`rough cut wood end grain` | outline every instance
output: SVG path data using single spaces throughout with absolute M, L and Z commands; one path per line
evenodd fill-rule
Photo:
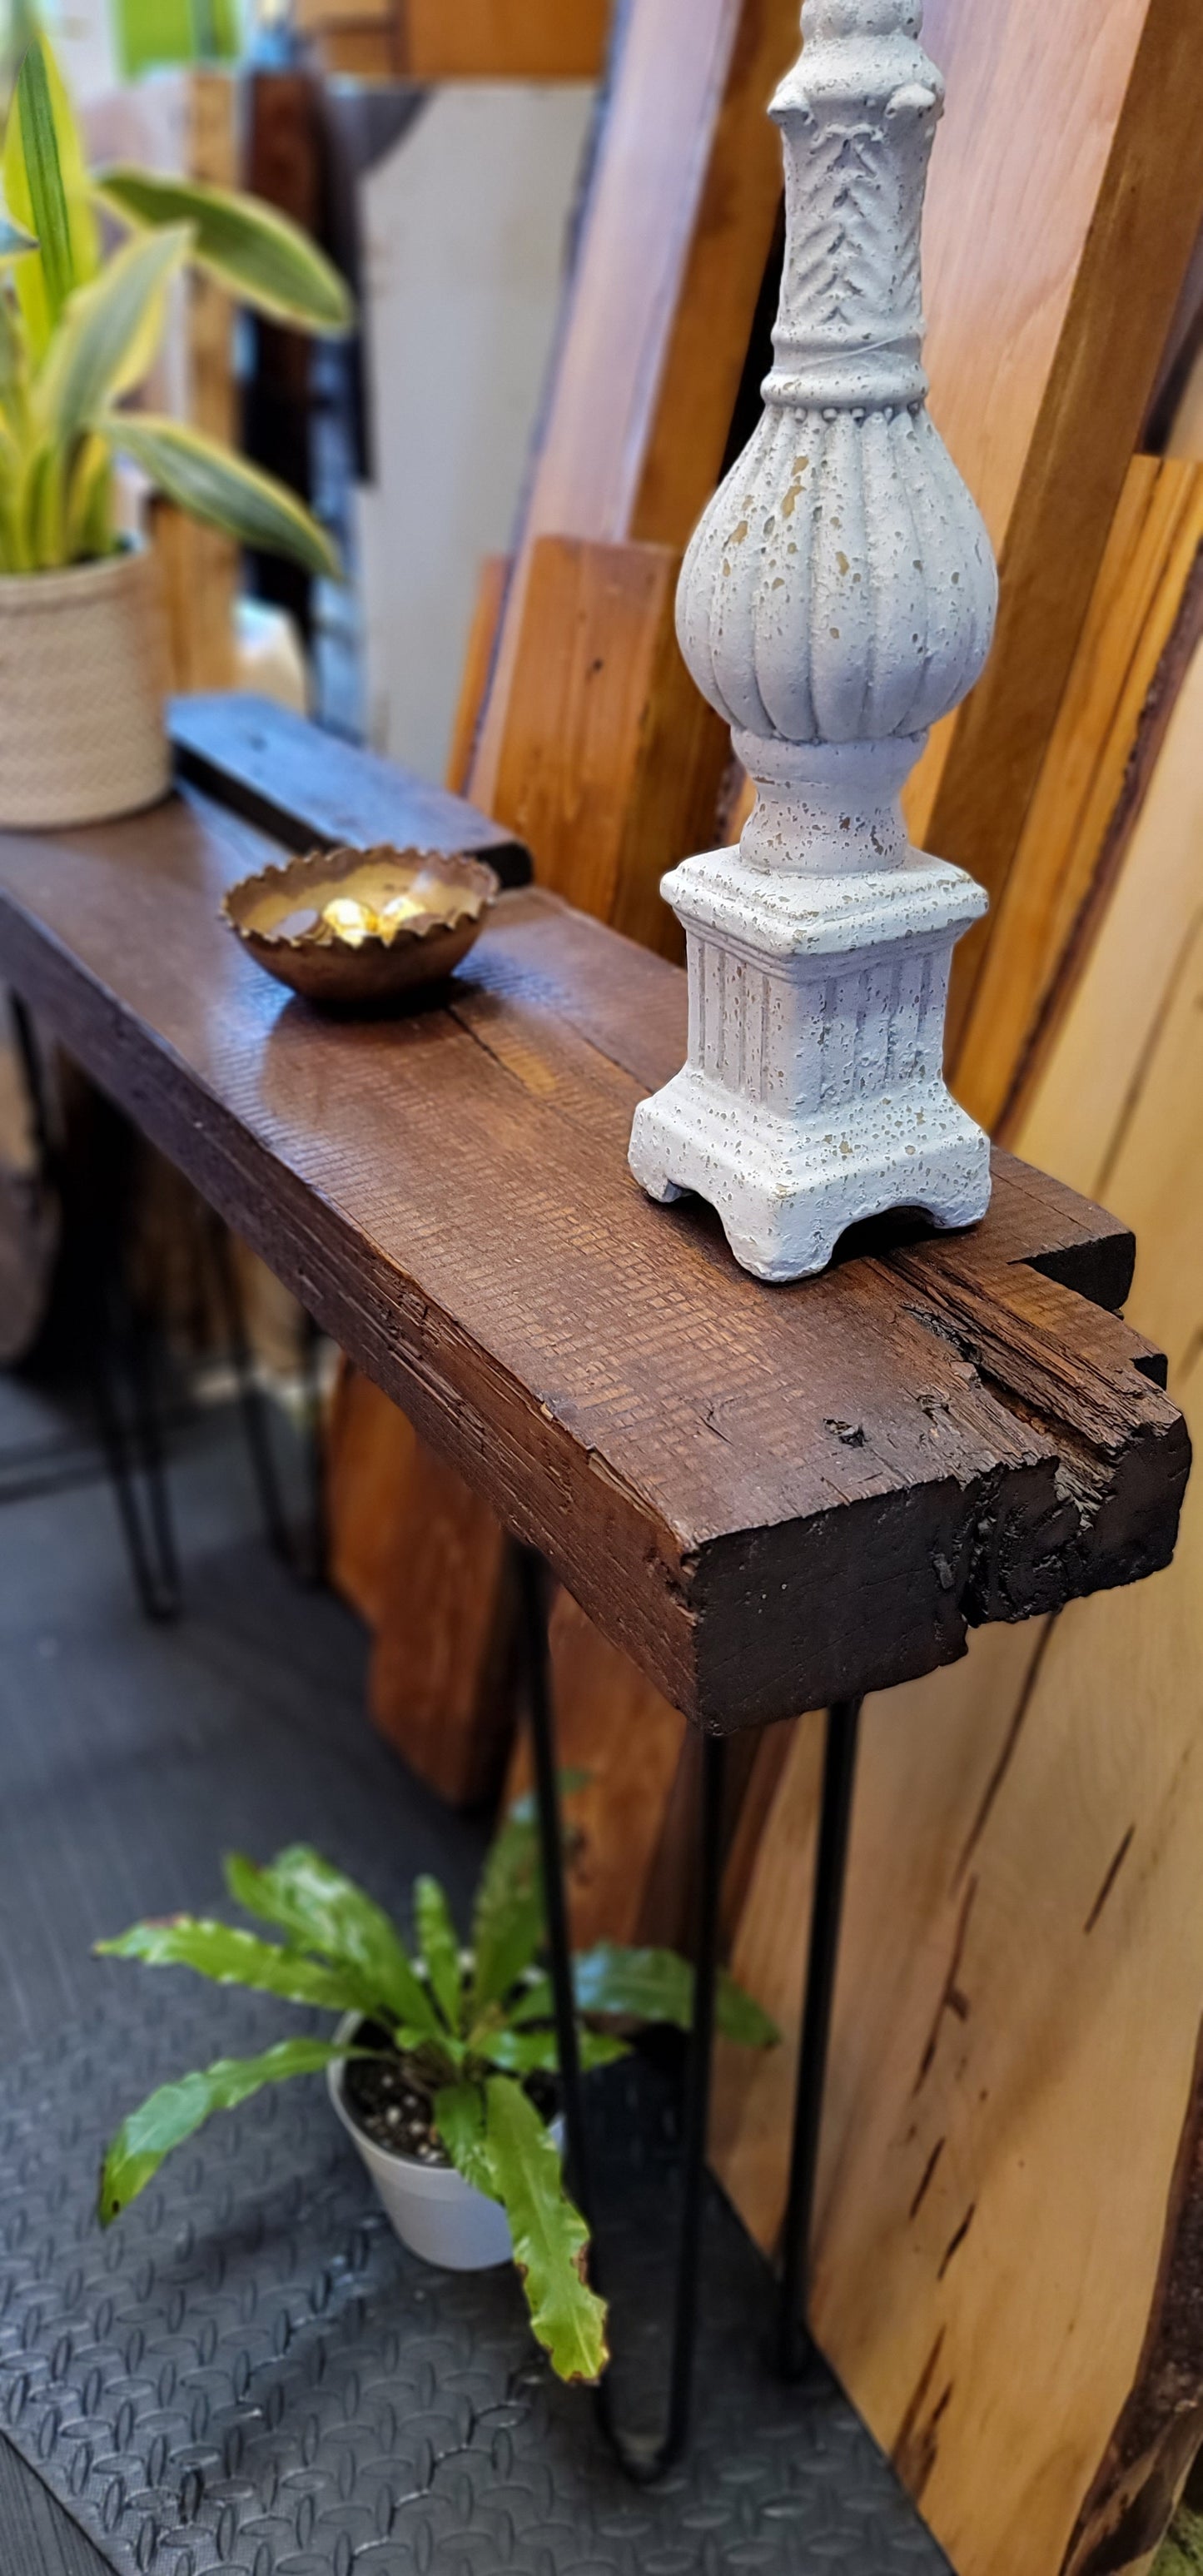
M 1132 1239 L 1100 1210 L 1002 1156 L 990 1216 L 970 1234 L 931 1239 L 910 1219 L 863 1235 L 825 1277 L 774 1290 L 738 1271 L 706 1210 L 650 1205 L 624 1159 L 634 1104 L 681 1060 L 686 999 L 679 971 L 542 893 L 507 895 L 443 1007 L 388 1021 L 334 1023 L 285 998 L 240 952 L 215 918 L 220 893 L 263 849 L 245 821 L 183 796 L 149 815 L 74 835 L 0 840 L 0 972 L 48 1014 L 77 1058 L 187 1173 L 512 1531 L 541 1547 L 578 1602 L 678 1708 L 709 1729 L 735 1729 L 916 1676 L 961 1654 L 970 1623 L 1022 1619 L 1163 1567 L 1172 1553 L 1190 1456 L 1184 1424 L 1159 1384 L 1160 1360 L 1113 1312 L 1131 1279 Z

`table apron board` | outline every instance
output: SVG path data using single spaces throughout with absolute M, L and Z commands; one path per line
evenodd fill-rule
M 743 1281 L 699 1221 L 623 1196 L 632 1228 L 662 1228 L 668 1313 L 688 1289 L 720 1383 L 727 1313 L 745 1337 L 745 1379 L 730 1373 L 738 1447 L 726 1450 L 720 1408 L 703 1445 L 692 1417 L 679 1512 L 657 1507 L 656 1408 L 652 1408 L 646 1485 L 622 1473 L 622 1437 L 591 1425 L 581 1351 L 602 1323 L 583 1305 L 562 1409 L 531 1363 L 525 1377 L 481 1334 L 479 1293 L 458 1316 L 391 1252 L 325 1186 L 296 1168 L 238 1105 L 238 1078 L 222 1097 L 220 1051 L 192 1063 L 154 1021 L 147 964 L 119 991 L 117 959 L 99 972 L 94 921 L 76 951 L 22 844 L 8 884 L 0 841 L 0 977 L 34 1006 L 79 1065 L 270 1266 L 352 1361 L 399 1405 L 519 1541 L 538 1549 L 585 1610 L 682 1712 L 711 1732 L 758 1725 L 913 1678 L 962 1653 L 967 1620 L 1027 1617 L 1101 1585 L 1129 1581 L 1169 1561 L 1190 1457 L 1184 1430 L 1139 1339 L 1087 1297 L 1125 1292 L 1131 1242 L 1113 1222 L 1013 1164 L 999 1191 L 984 1281 L 972 1273 L 981 1248 L 918 1244 L 881 1259 L 850 1262 L 804 1312 L 786 1292 Z M 506 977 L 523 942 L 550 942 L 576 1017 L 563 1043 L 569 1065 L 605 1012 L 581 965 L 630 981 L 645 1023 L 678 997 L 679 973 L 539 894 L 505 896 L 497 920 L 491 1029 L 505 1040 Z M 805 1430 L 806 1334 L 813 1332 L 823 1386 L 835 1386 L 847 1315 L 851 1414 L 871 1403 L 877 1311 L 882 1310 L 880 1373 L 897 1363 L 900 1468 L 874 1490 L 835 1392 L 821 1437 L 848 1478 L 823 1509 Z M 202 895 L 197 901 L 195 977 L 207 996 L 205 938 L 232 997 L 231 1050 L 252 1064 L 262 999 Z M 625 1181 L 618 1131 L 646 1076 L 597 1055 L 593 1188 L 613 1192 Z M 784 1468 L 773 1460 L 773 1371 L 779 1317 L 794 1388 Z M 446 1045 L 496 1086 L 510 1077 L 462 1031 L 474 1003 L 468 987 Z M 695 1344 L 688 1311 L 664 1362 L 665 1479 L 671 1484 L 674 1368 Z M 342 1068 L 327 1028 L 303 1106 L 308 1119 Z M 379 1129 L 370 1179 L 381 1204 L 394 1167 Z M 571 1257 L 571 1165 L 552 1216 Z M 286 1071 L 305 1059 L 305 1032 L 292 1003 Z M 759 1389 L 757 1424 L 737 1423 L 747 1382 Z M 771 1507 L 760 1525 L 739 1526 L 746 1495 Z M 523 1152 L 541 1105 L 521 1095 Z M 482 1202 L 495 1186 L 483 1139 L 479 1164 Z M 408 1040 L 391 1063 L 404 1105 Z M 673 1007 L 650 1048 L 673 1044 Z M 439 1174 L 423 1166 L 426 1219 Z M 558 1306 L 538 1320 L 553 1348 Z M 466 1239 L 475 1223 L 466 1195 L 460 1212 Z M 1045 1229 L 1022 1239 L 1033 1208 Z M 690 1538 L 706 1504 L 712 1528 Z

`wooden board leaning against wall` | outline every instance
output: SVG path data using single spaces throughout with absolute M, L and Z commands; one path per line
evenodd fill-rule
M 298 28 L 315 42 L 325 71 L 365 79 L 591 79 L 602 71 L 612 0 L 453 0 L 354 0 L 297 0 Z
M 235 664 L 235 606 L 239 573 L 239 548 L 213 529 L 204 528 L 169 503 L 157 502 L 154 511 L 154 537 L 164 584 L 173 687 L 176 691 L 224 688 L 233 685 Z M 187 344 L 190 420 L 209 435 L 231 445 L 237 438 L 237 404 L 233 360 L 233 313 L 229 298 L 209 279 L 194 275 L 187 283 Z M 196 69 L 187 75 L 187 139 L 185 165 L 189 176 L 226 188 L 239 185 L 236 88 L 229 73 Z
M 1066 0 L 1053 11 L 1034 0 L 926 0 L 924 41 L 949 81 L 949 107 L 934 154 L 924 242 L 933 413 L 983 511 L 1002 566 L 999 634 L 984 678 L 960 712 L 936 732 L 908 792 L 908 818 L 917 843 L 969 868 L 989 890 L 994 910 L 957 950 L 950 1029 L 954 1045 L 969 1015 L 975 981 L 998 929 L 999 908 L 1131 458 L 1137 445 L 1203 213 L 1203 161 L 1196 148 L 1203 107 L 1203 73 L 1194 0 Z
M 1174 1569 L 1146 1586 L 1072 1610 L 1041 1632 L 996 1630 L 951 1672 L 870 1705 L 866 1715 L 819 2217 L 815 2310 L 821 2342 L 963 2576 L 1012 2576 L 1021 2531 L 1024 2576 L 1131 2576 L 1148 2566 L 1203 2430 L 1198 2241 L 1203 2215 L 1203 1922 L 1196 1894 L 1203 1809 L 1203 1504 L 1193 1497 Z M 1138 458 L 1131 469 L 1029 824 L 1007 932 L 1015 967 L 1010 1080 L 998 1082 L 996 1030 L 972 1020 L 965 1061 L 1009 1099 L 1008 1138 L 1021 1153 L 1101 1200 L 1135 1229 L 1140 1250 L 1129 1318 L 1169 1350 L 1171 1389 L 1203 1432 L 1203 653 L 1200 642 L 1203 465 Z M 817 1724 L 804 1720 L 771 1750 L 778 1783 L 737 1916 L 735 1966 L 796 2031 L 820 1748 Z M 792 2050 L 760 2069 L 721 2065 L 714 2151 L 728 2188 L 766 2246 L 781 2224 Z

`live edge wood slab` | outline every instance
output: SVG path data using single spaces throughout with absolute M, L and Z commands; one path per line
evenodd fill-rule
M 0 976 L 36 1005 L 87 1072 L 178 1165 L 521 1539 L 536 1543 L 592 1619 L 698 1724 L 728 1731 L 915 1677 L 961 1653 L 968 1623 L 1022 1619 L 1156 1571 L 1171 1557 L 1190 1458 L 1184 1423 L 1164 1393 L 1161 1358 L 1117 1317 L 1133 1268 L 1132 1237 L 1089 1203 L 1004 1155 L 986 1223 L 962 1237 L 869 1233 L 827 1276 L 786 1289 L 762 1286 L 737 1269 L 705 1210 L 653 1208 L 626 1170 L 634 1103 L 682 1060 L 686 999 L 681 972 L 540 891 L 510 893 L 441 1007 L 383 1022 L 323 1020 L 258 972 L 217 919 L 220 893 L 271 851 L 244 818 L 187 789 L 149 814 L 73 834 L 0 837 Z

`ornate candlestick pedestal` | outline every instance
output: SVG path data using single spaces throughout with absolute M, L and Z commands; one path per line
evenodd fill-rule
M 759 797 L 739 847 L 688 860 L 665 877 L 662 890 L 687 930 L 691 1023 L 687 1067 L 636 1112 L 629 1161 L 642 1185 L 661 1202 L 693 1190 L 716 1206 L 737 1260 L 764 1279 L 786 1280 L 823 1268 L 848 1225 L 898 1205 L 922 1209 L 938 1227 L 962 1226 L 984 1215 L 990 1192 L 988 1140 L 947 1093 L 941 1065 L 952 946 L 987 903 L 970 877 L 909 847 L 898 796 L 932 723 L 955 708 L 980 674 L 991 640 L 998 585 L 985 526 L 926 411 L 919 247 L 926 171 L 944 84 L 920 45 L 920 0 L 806 0 L 803 54 L 771 106 L 785 136 L 787 244 L 781 304 L 761 426 L 705 513 L 685 559 L 677 623 L 684 656 L 703 694 L 726 718 Z

